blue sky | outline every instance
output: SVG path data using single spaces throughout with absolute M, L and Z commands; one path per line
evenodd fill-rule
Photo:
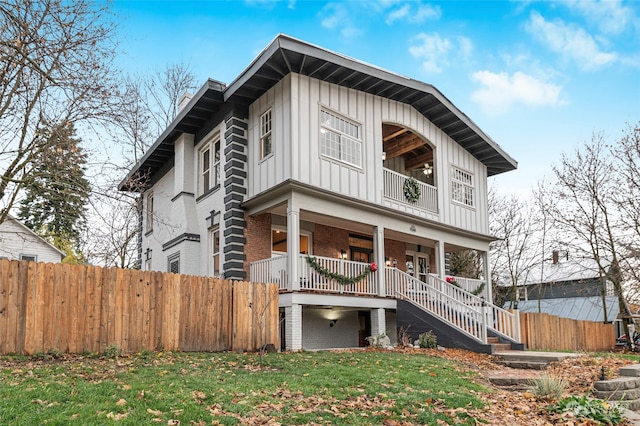
M 335 2 L 305 1 L 134 1 L 116 0 L 112 6 L 121 19 L 121 66 L 132 73 L 156 72 L 169 63 L 186 62 L 202 84 L 209 77 L 229 84 L 278 33 L 283 33 L 397 73 L 432 84 L 463 111 L 519 163 L 518 170 L 493 179 L 502 192 L 527 195 L 540 179 L 551 176 L 551 164 L 558 163 L 561 153 L 570 152 L 597 132 L 602 132 L 614 142 L 628 125 L 640 122 L 640 1 L 601 1 L 454 1 L 436 2 L 391 0 Z

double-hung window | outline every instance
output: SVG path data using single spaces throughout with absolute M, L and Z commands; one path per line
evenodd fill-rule
M 146 215 L 145 219 L 146 225 L 146 233 L 149 233 L 153 231 L 153 227 L 154 205 L 154 201 L 153 192 L 149 192 L 146 196 Z
M 359 125 L 337 115 L 329 111 L 323 109 L 320 113 L 320 133 L 321 155 L 358 167 L 362 167 L 362 153 L 361 130 Z
M 207 143 L 200 151 L 199 157 L 200 169 L 199 185 L 200 187 L 200 195 L 205 194 L 214 189 L 220 184 L 220 166 L 221 154 L 220 139 L 216 139 L 213 143 Z
M 474 188 L 473 175 L 470 173 L 457 168 L 452 168 L 452 200 L 470 207 L 474 207 Z
M 220 276 L 220 232 L 218 227 L 217 227 L 209 231 L 210 241 L 211 265 L 210 274 L 213 276 Z
M 270 109 L 263 113 L 260 117 L 260 159 L 266 158 L 267 156 L 271 155 L 272 151 L 272 110 Z

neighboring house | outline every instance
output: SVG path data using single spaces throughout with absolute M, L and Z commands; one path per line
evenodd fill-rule
M 141 268 L 279 284 L 283 347 L 291 350 L 363 346 L 367 336 L 386 333 L 394 342 L 397 328 L 413 321 L 415 307 L 421 320 L 442 321 L 457 329 L 476 343 L 485 344 L 487 331 L 483 324 L 497 324 L 486 317 L 504 314 L 496 307 L 488 307 L 482 320 L 480 299 L 445 281 L 445 254 L 465 249 L 478 250 L 484 263 L 484 276 L 488 276 L 489 231 L 487 201 L 487 177 L 515 169 L 518 164 L 434 86 L 401 76 L 281 34 L 275 38 L 229 86 L 211 79 L 192 97 L 188 99 L 176 118 L 120 184 L 120 190 L 141 192 L 144 207 L 140 252 Z M 491 286 L 461 278 L 456 281 L 471 291 L 481 288 L 484 299 L 491 300 Z M 363 276 L 356 284 L 341 284 L 329 274 L 347 277 Z M 374 272 L 368 268 L 372 262 L 380 267 Z
M 615 294 L 613 283 L 600 273 L 598 265 L 593 259 L 574 259 L 570 258 L 567 251 L 554 251 L 551 262 L 545 262 L 544 268 L 540 265 L 529 272 L 525 283 L 516 287 L 516 300 L 512 303 L 513 288 L 509 286 L 502 287 L 501 291 L 505 297 L 505 308 L 516 307 L 523 312 L 540 312 L 570 319 L 612 323 L 616 329 L 617 336 L 624 334 L 622 320 L 631 317 L 631 311 L 627 305 L 621 314 L 618 298 Z M 604 268 L 609 269 L 607 263 Z
M 54 246 L 36 234 L 16 219 L 11 216 L 7 216 L 5 220 L 0 224 L 0 258 L 6 258 L 12 260 L 27 260 L 40 262 L 59 263 L 64 259 L 65 254 Z

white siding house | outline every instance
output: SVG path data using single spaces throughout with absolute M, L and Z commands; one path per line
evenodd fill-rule
M 10 260 L 27 260 L 40 262 L 59 263 L 65 257 L 64 253 L 40 237 L 16 219 L 10 216 L 8 216 L 0 225 L 0 258 L 6 258 Z
M 289 349 L 362 346 L 366 336 L 385 334 L 395 340 L 398 326 L 408 317 L 404 302 L 417 306 L 432 321 L 442 321 L 473 342 L 485 346 L 490 333 L 517 343 L 512 316 L 484 302 L 492 299 L 490 287 L 479 280 L 456 278 L 457 287 L 446 281 L 446 254 L 461 250 L 476 250 L 483 260 L 485 278 L 488 274 L 489 234 L 486 177 L 516 169 L 517 163 L 433 86 L 392 73 L 280 34 L 229 86 L 211 79 L 197 92 L 120 185 L 121 190 L 140 192 L 144 205 L 140 252 L 142 268 L 200 275 L 217 275 L 232 279 L 279 283 L 282 321 L 282 347 Z

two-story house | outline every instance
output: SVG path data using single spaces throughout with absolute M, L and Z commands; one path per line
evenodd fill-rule
M 489 303 L 492 291 L 479 280 L 456 279 L 457 287 L 445 280 L 445 254 L 459 250 L 477 250 L 484 262 L 485 276 L 489 276 L 489 235 L 487 199 L 487 177 L 516 169 L 516 162 L 436 88 L 284 35 L 277 36 L 229 86 L 210 79 L 186 104 L 179 114 L 119 186 L 122 190 L 141 192 L 144 206 L 140 252 L 142 268 L 200 275 L 219 275 L 229 279 L 279 283 L 282 324 L 282 347 L 290 350 L 361 346 L 366 336 L 386 334 L 394 341 L 399 317 L 405 317 L 407 305 L 463 333 L 460 339 L 484 344 L 489 333 L 517 341 L 512 316 Z

